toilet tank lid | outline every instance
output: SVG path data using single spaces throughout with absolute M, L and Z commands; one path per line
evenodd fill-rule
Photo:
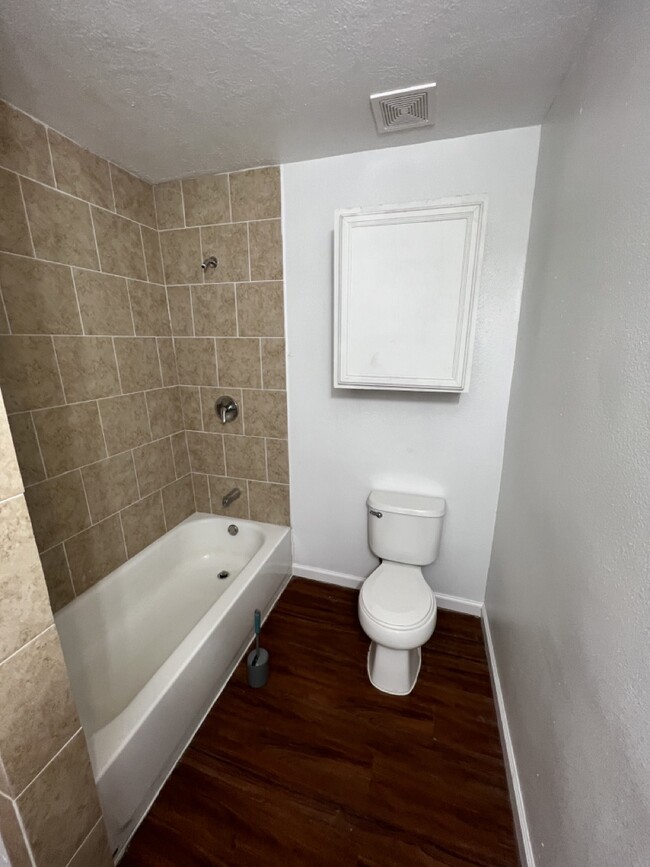
M 446 500 L 443 498 L 417 494 L 410 494 L 381 490 L 370 491 L 367 501 L 368 508 L 378 511 L 424 517 L 442 517 L 446 510 Z

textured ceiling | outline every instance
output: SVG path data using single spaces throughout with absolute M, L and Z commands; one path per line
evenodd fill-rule
M 590 22 L 597 0 L 314 0 L 7 0 L 3 0 L 0 30 L 0 92 L 4 98 L 100 154 L 150 180 L 297 160 L 538 123 L 542 120 Z M 436 127 L 377 137 L 368 102 L 369 93 L 432 81 L 438 82 Z

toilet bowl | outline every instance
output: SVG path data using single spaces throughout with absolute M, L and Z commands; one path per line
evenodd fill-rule
M 368 530 L 370 547 L 382 560 L 381 564 L 366 578 L 359 593 L 358 608 L 360 624 L 371 641 L 368 653 L 368 675 L 371 683 L 379 690 L 393 695 L 406 695 L 414 689 L 421 666 L 421 648 L 431 637 L 435 628 L 437 612 L 435 597 L 423 575 L 421 566 L 433 562 L 437 556 L 445 507 L 445 499 L 374 490 L 368 498 Z

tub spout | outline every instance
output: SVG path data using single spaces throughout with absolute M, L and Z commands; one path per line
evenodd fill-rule
M 223 508 L 227 508 L 236 500 L 241 496 L 241 491 L 237 486 L 231 490 L 222 498 L 222 502 Z

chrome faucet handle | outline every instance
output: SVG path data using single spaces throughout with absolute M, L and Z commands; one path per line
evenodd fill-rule
M 237 402 L 230 396 L 225 395 L 218 398 L 215 404 L 215 410 L 222 424 L 228 423 L 237 419 L 239 412 L 239 408 Z

